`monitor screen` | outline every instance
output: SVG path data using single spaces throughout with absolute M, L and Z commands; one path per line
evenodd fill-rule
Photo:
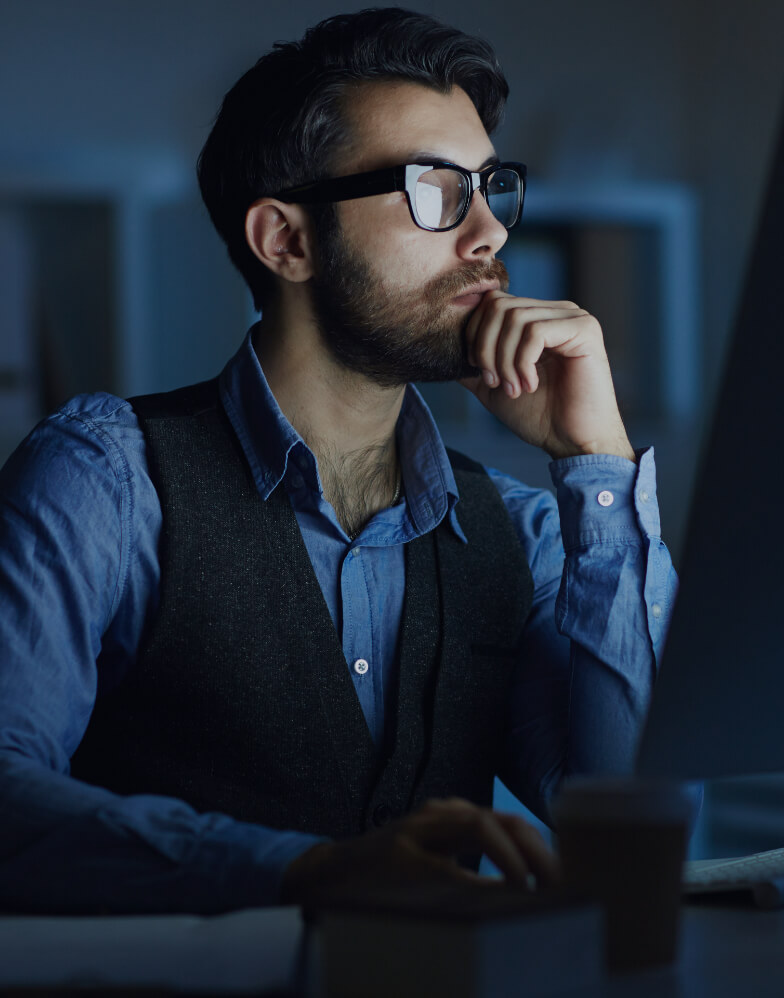
M 680 589 L 648 720 L 641 742 L 637 765 L 640 775 L 701 779 L 784 770 L 784 476 L 781 469 L 784 446 L 784 132 L 780 128 L 755 240 L 751 250 L 721 384 L 701 458 L 689 516 L 682 565 Z

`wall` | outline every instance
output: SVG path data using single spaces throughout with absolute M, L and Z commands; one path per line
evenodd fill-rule
M 661 0 L 566 0 L 512 5 L 496 0 L 483 4 L 435 1 L 411 5 L 486 36 L 496 46 L 512 85 L 512 99 L 497 144 L 529 163 L 533 179 L 681 180 L 694 185 L 703 201 L 706 374 L 713 379 L 735 297 L 784 76 L 778 40 L 784 35 L 784 6 L 773 0 L 746 3 Z M 274 39 L 295 37 L 311 22 L 335 9 L 321 0 L 284 6 L 257 1 L 91 0 L 3 0 L 0 15 L 0 176 L 8 165 L 43 156 L 51 163 L 101 155 L 103 150 L 173 158 L 190 183 L 191 167 L 224 90 Z M 361 7 L 362 3 L 342 3 L 343 10 Z

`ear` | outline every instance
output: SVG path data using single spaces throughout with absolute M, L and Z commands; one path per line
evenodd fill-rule
M 276 275 L 284 280 L 296 283 L 307 281 L 314 273 L 313 235 L 310 217 L 301 206 L 281 202 L 271 198 L 263 198 L 251 205 L 246 216 L 245 230 L 247 243 L 258 259 Z

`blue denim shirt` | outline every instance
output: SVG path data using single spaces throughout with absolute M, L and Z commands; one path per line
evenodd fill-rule
M 285 866 L 319 839 L 305 834 L 275 831 L 215 814 L 198 814 L 181 801 L 155 796 L 120 797 L 69 778 L 69 761 L 86 728 L 97 692 L 111 689 L 133 667 L 140 642 L 157 609 L 161 507 L 149 476 L 142 433 L 129 403 L 107 394 L 74 398 L 34 430 L 0 472 L 0 901 L 0 907 L 69 911 L 98 906 L 107 910 L 212 911 L 275 902 Z M 610 455 L 557 460 L 550 466 L 557 497 L 490 470 L 531 565 L 536 591 L 505 724 L 506 742 L 505 778 L 514 794 L 545 819 L 549 800 L 560 779 L 569 773 L 629 770 L 675 593 L 675 573 L 660 537 L 653 453 L 643 452 L 638 465 Z M 315 457 L 282 414 L 266 382 L 249 335 L 220 377 L 221 398 L 247 458 L 262 500 L 278 487 L 289 494 L 371 732 L 378 739 L 386 721 L 384 698 L 393 674 L 404 593 L 404 543 L 446 519 L 461 540 L 459 496 L 441 438 L 419 393 L 408 388 L 397 428 L 405 497 L 373 518 L 352 543 L 323 497 Z

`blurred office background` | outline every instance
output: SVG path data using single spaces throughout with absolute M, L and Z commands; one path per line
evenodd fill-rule
M 546 2 L 411 0 L 409 5 L 485 37 L 495 46 L 512 86 L 506 118 L 495 139 L 500 156 L 527 162 L 530 180 L 523 223 L 502 254 L 512 275 L 512 289 L 531 296 L 575 298 L 603 321 L 619 396 L 635 445 L 656 445 L 665 532 L 677 559 L 705 414 L 718 381 L 784 90 L 784 7 L 779 0 L 550 0 Z M 287 5 L 246 0 L 0 0 L 0 462 L 44 413 L 78 392 L 105 390 L 122 395 L 171 388 L 213 375 L 237 347 L 253 316 L 251 303 L 199 201 L 193 165 L 225 91 L 275 40 L 298 38 L 308 25 L 334 12 L 365 7 L 366 2 L 306 0 Z M 784 782 L 768 777 L 711 787 L 695 849 L 715 854 L 784 844 Z M 486 462 L 548 486 L 547 459 L 524 450 L 457 386 L 431 386 L 426 391 L 449 440 Z

